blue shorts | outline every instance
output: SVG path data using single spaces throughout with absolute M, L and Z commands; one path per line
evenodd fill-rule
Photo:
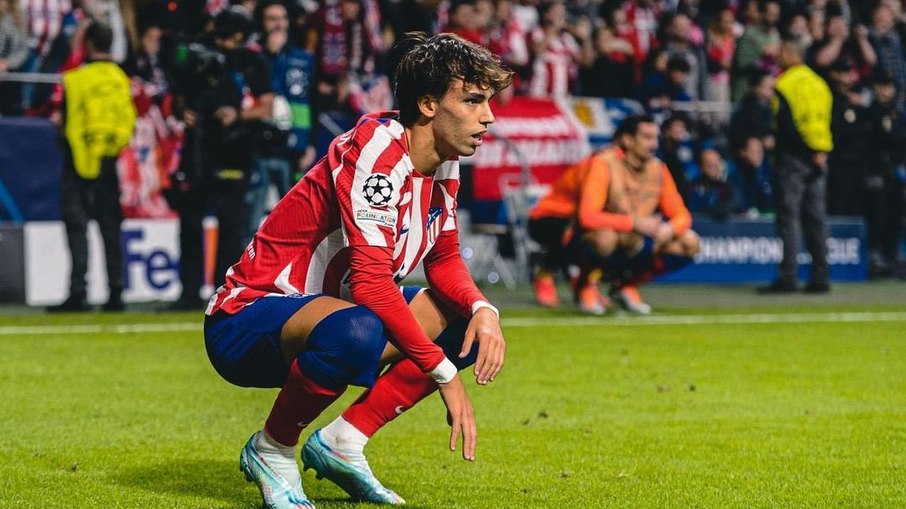
M 204 330 L 206 350 L 211 363 L 221 377 L 233 384 L 244 387 L 276 388 L 284 385 L 292 359 L 285 359 L 281 349 L 280 339 L 283 327 L 290 318 L 304 306 L 323 294 L 297 295 L 261 297 L 234 315 L 221 312 L 205 317 Z M 422 287 L 408 286 L 401 289 L 407 304 L 421 291 Z

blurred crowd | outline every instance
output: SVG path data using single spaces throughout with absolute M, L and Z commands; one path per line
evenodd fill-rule
M 85 58 L 81 37 L 87 20 L 101 20 L 114 32 L 111 55 L 131 76 L 140 117 L 154 119 L 135 135 L 152 137 L 163 149 L 155 152 L 167 175 L 176 172 L 183 128 L 194 128 L 200 104 L 193 104 L 193 89 L 211 64 L 197 48 L 207 45 L 230 56 L 225 67 L 241 70 L 239 111 L 267 109 L 257 120 L 277 126 L 256 135 L 261 161 L 226 165 L 255 167 L 248 180 L 253 193 L 257 180 L 273 179 L 281 192 L 314 161 L 319 129 L 325 129 L 323 111 L 357 113 L 392 108 L 392 71 L 400 50 L 395 45 L 408 31 L 451 32 L 488 47 L 518 73 L 514 86 L 499 95 L 502 102 L 514 94 L 543 97 L 580 96 L 634 100 L 662 123 L 659 156 L 667 165 L 691 211 L 722 219 L 736 213 L 754 216 L 773 212 L 771 108 L 781 40 L 795 40 L 806 48 L 806 63 L 829 83 L 834 94 L 833 121 L 834 149 L 829 158 L 827 209 L 831 215 L 863 216 L 868 223 L 873 275 L 883 275 L 893 261 L 889 237 L 897 250 L 906 184 L 903 102 L 906 85 L 903 39 L 906 35 L 906 13 L 898 0 L 289 0 L 0 0 L 0 71 L 55 73 L 78 66 Z M 0 80 L 0 115 L 54 115 L 63 99 L 58 85 Z M 219 121 L 232 118 L 226 110 L 214 109 Z M 251 211 L 250 223 L 260 220 L 260 211 Z M 236 47 L 243 49 L 241 62 L 235 61 Z M 271 83 L 253 83 L 266 75 Z

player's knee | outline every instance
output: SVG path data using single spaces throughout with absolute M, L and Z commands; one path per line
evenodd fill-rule
M 381 321 L 374 313 L 362 306 L 355 306 L 336 311 L 321 320 L 314 328 L 308 338 L 305 351 L 297 357 L 304 372 L 316 382 L 325 387 L 336 389 L 350 385 L 370 387 L 376 379 L 380 358 L 386 342 Z
M 683 254 L 688 257 L 693 257 L 699 253 L 701 244 L 700 237 L 693 230 L 687 230 L 680 239 L 683 250 Z
M 618 235 L 615 231 L 606 229 L 602 229 L 589 232 L 584 239 L 599 256 L 608 256 L 614 252 L 617 248 L 619 239 Z

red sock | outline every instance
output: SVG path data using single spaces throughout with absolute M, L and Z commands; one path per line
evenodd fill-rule
M 392 367 L 376 381 L 374 387 L 362 394 L 357 401 L 342 414 L 343 418 L 368 437 L 373 436 L 380 428 L 400 415 L 404 411 L 437 390 L 438 386 L 429 375 L 422 372 L 411 360 L 405 359 Z
M 339 390 L 328 389 L 319 385 L 303 373 L 296 360 L 292 362 L 287 380 L 279 393 L 265 424 L 265 431 L 278 442 L 287 446 L 293 446 L 297 444 L 302 430 L 345 391 L 345 387 Z

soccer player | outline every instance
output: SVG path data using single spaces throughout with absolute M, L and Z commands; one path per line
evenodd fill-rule
M 578 263 L 581 269 L 575 288 L 575 296 L 582 312 L 599 315 L 606 311 L 606 302 L 599 292 L 598 285 L 605 260 L 619 248 L 627 248 L 636 241 L 633 233 L 653 236 L 660 221 L 651 217 L 633 217 L 630 213 L 622 173 L 613 171 L 613 167 L 621 165 L 624 155 L 620 148 L 612 147 L 593 154 L 567 170 L 555 183 L 550 193 L 543 197 L 529 213 L 528 234 L 545 249 L 534 282 L 536 300 L 545 307 L 558 307 L 559 299 L 554 281 L 554 274 L 568 263 Z
M 681 268 L 691 262 L 700 249 L 699 237 L 691 228 L 692 222 L 691 215 L 685 205 L 666 165 L 654 156 L 658 146 L 659 128 L 652 117 L 645 115 L 636 115 L 625 118 L 615 133 L 615 143 L 621 155 L 611 169 L 615 172 L 620 172 L 625 188 L 630 214 L 635 217 L 654 221 L 653 230 L 636 236 L 629 246 L 620 250 L 609 260 L 611 279 L 610 299 L 631 313 L 649 314 L 652 308 L 642 300 L 638 287 L 660 274 Z
M 450 34 L 433 36 L 413 35 L 397 71 L 396 94 L 401 111 L 365 115 L 353 129 L 332 141 L 327 154 L 273 209 L 207 306 L 204 334 L 209 358 L 220 375 L 233 384 L 249 387 L 282 387 L 261 431 L 254 433 L 240 453 L 240 470 L 258 485 L 268 508 L 314 507 L 303 492 L 295 452 L 302 429 L 342 394 L 348 385 L 372 386 L 383 365 L 399 360 L 359 402 L 412 390 L 394 381 L 402 372 L 421 397 L 439 388 L 452 428 L 448 446 L 454 451 L 461 435 L 463 458 L 475 459 L 476 427 L 473 411 L 458 371 L 474 362 L 477 384 L 492 383 L 503 365 L 505 345 L 496 310 L 476 287 L 460 257 L 455 213 L 459 171 L 458 157 L 474 154 L 494 117 L 488 102 L 494 93 L 510 85 L 513 76 L 488 51 Z M 303 449 L 304 464 L 340 485 L 356 499 L 399 504 L 403 500 L 375 480 L 362 454 L 347 456 L 341 453 L 351 434 L 363 448 L 367 435 L 342 418 L 310 438 Z M 431 289 L 400 288 L 396 285 L 422 262 Z

